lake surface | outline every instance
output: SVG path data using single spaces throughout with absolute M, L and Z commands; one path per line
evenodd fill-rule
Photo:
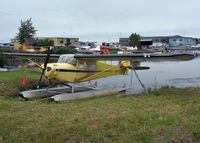
M 188 61 L 182 61 L 156 62 L 143 62 L 142 61 L 141 66 L 149 66 L 150 68 L 149 70 L 141 71 L 136 71 L 140 78 L 140 79 L 146 88 L 147 90 L 148 88 L 155 89 L 164 86 L 186 87 L 193 87 L 200 86 L 200 58 L 195 58 L 195 59 Z M 124 85 L 129 88 L 127 92 L 136 93 L 144 91 L 144 89 L 139 82 L 136 77 L 134 72 L 132 72 L 129 70 L 128 74 L 124 76 L 125 75 L 119 76 L 115 76 L 113 77 L 96 80 L 98 84 L 98 87 L 103 88 L 121 87 Z M 131 73 L 133 78 L 131 85 Z

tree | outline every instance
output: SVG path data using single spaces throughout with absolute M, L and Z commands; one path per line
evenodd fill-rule
M 7 60 L 6 56 L 3 55 L 3 51 L 0 50 L 0 68 L 4 68 L 2 67 L 7 64 L 8 61 Z
M 21 20 L 21 23 L 19 29 L 18 27 L 19 33 L 17 35 L 17 39 L 21 42 L 26 38 L 32 38 L 35 34 L 37 30 L 35 30 L 35 28 L 32 23 L 31 19 L 31 18 L 24 21 Z
M 141 43 L 140 42 L 140 35 L 135 33 L 131 34 L 131 36 L 129 38 L 129 42 L 130 46 L 136 47 L 134 46 L 140 47 Z

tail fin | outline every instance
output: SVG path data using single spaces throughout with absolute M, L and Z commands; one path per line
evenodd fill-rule
M 129 61 L 122 61 L 122 65 L 126 68 L 128 68 L 130 64 L 129 65 Z

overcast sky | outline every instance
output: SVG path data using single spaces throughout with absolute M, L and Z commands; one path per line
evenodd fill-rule
M 85 41 L 117 41 L 119 37 L 128 37 L 131 33 L 136 32 L 143 36 L 168 35 L 178 35 L 200 37 L 200 0 L 35 0 L 31 1 L 27 0 L 0 0 L 0 42 L 9 42 L 11 38 L 15 36 L 18 31 L 18 28 L 20 24 L 20 20 L 25 20 L 31 17 L 33 24 L 37 30 L 37 36 L 54 36 L 77 37 Z

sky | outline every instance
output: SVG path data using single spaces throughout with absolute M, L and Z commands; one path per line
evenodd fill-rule
M 18 28 L 20 25 L 20 21 L 32 18 L 33 25 L 37 31 L 36 36 L 43 37 L 75 37 L 80 38 L 81 41 L 96 41 L 103 42 L 118 41 L 119 37 L 127 37 L 132 33 L 137 33 L 143 36 L 160 36 L 175 35 L 190 36 L 200 38 L 200 0 L 35 0 L 31 1 L 25 0 L 0 0 L 0 42 L 10 42 L 10 39 L 14 37 L 18 32 Z

